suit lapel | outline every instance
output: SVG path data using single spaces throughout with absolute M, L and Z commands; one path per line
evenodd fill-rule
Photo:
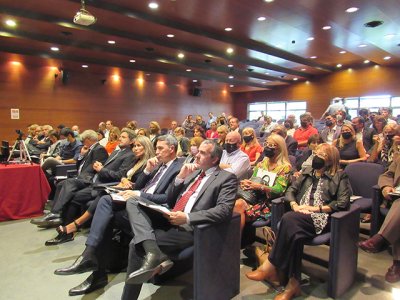
M 167 178 L 168 178 L 170 173 L 173 172 L 174 172 L 175 167 L 177 163 L 177 159 L 175 159 L 170 166 L 161 177 L 156 186 L 155 191 L 157 191 L 161 186 L 161 185 L 165 183 L 165 180 L 162 179 Z
M 219 173 L 219 171 L 218 169 L 214 171 L 210 176 L 202 187 L 196 198 L 195 204 L 196 204 L 210 184 L 214 181 Z
M 83 164 L 81 170 L 83 170 L 90 161 L 90 164 L 92 159 L 93 153 L 95 150 L 99 145 L 98 142 L 95 146 L 95 147 L 92 148 L 84 159 Z
M 118 157 L 126 148 L 125 148 L 121 150 L 113 151 L 113 152 L 109 158 L 107 160 L 104 165 L 105 166 L 107 165 Z

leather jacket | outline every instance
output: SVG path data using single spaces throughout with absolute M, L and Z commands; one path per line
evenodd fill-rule
M 350 205 L 350 196 L 353 194 L 347 174 L 342 171 L 338 171 L 335 175 L 332 175 L 327 172 L 323 173 L 322 178 L 323 181 L 322 186 L 322 195 L 321 195 L 324 205 L 328 205 L 332 209 L 332 213 L 341 210 L 347 210 Z M 287 190 L 284 200 L 289 202 L 294 201 L 300 204 L 300 200 L 313 182 L 313 168 L 306 168 L 298 178 Z

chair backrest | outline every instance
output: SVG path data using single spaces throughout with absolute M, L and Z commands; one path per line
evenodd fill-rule
M 363 162 L 358 162 L 347 165 L 345 169 L 345 173 L 349 176 L 350 184 L 353 190 L 353 194 L 357 196 L 361 196 L 367 198 L 372 198 L 373 194 L 373 190 L 372 187 L 377 184 L 379 176 L 384 172 L 384 166 L 380 164 Z

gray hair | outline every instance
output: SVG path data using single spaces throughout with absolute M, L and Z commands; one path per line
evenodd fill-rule
M 132 140 L 136 138 L 137 136 L 137 135 L 132 129 L 125 127 L 126 128 L 122 128 L 121 133 L 123 133 L 123 132 L 127 133 L 130 140 Z
M 98 139 L 98 134 L 93 130 L 85 130 L 81 135 L 81 140 L 84 141 L 86 139 L 90 139 L 88 140 L 96 141 L 97 143 Z
M 157 143 L 159 141 L 164 141 L 166 142 L 168 146 L 174 146 L 175 153 L 177 152 L 178 146 L 178 142 L 176 138 L 172 135 L 170 134 L 166 134 L 168 135 L 163 135 L 158 137 L 157 139 Z
M 206 144 L 214 146 L 210 154 L 211 158 L 213 159 L 217 157 L 218 159 L 216 165 L 218 165 L 222 156 L 223 152 L 223 148 L 218 144 L 216 140 L 211 139 L 207 139 L 203 141 L 202 144 Z

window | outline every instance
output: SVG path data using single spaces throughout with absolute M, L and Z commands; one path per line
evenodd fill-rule
M 344 103 L 348 109 L 349 115 L 353 118 L 358 115 L 359 108 L 367 108 L 373 112 L 378 112 L 380 107 L 388 107 L 392 108 L 392 115 L 397 116 L 400 112 L 400 97 L 393 97 L 389 95 L 379 95 L 375 96 L 371 96 L 355 97 L 344 98 Z
M 262 114 L 262 112 L 271 117 L 274 121 L 282 120 L 286 119 L 289 114 L 294 114 L 298 120 L 300 115 L 306 112 L 307 105 L 305 101 L 276 101 L 272 102 L 262 102 L 252 103 L 248 104 L 248 120 L 257 120 Z

